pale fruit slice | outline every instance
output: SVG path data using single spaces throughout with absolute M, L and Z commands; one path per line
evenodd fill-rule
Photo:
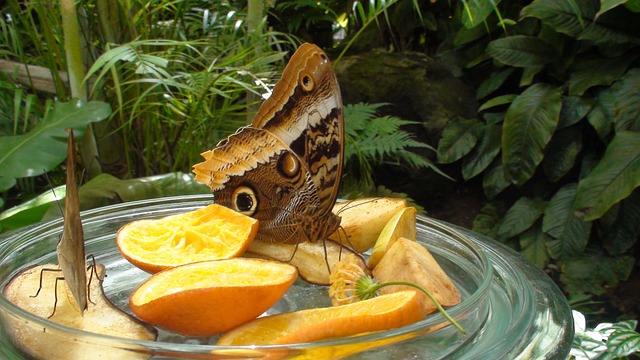
M 461 302 L 460 294 L 451 280 L 433 257 L 426 247 L 415 241 L 403 238 L 399 238 L 387 252 L 373 270 L 373 274 L 377 281 L 381 283 L 396 281 L 409 282 L 421 286 L 434 296 L 442 306 L 452 306 Z M 433 302 L 425 294 L 419 293 L 427 313 L 431 313 L 437 310 Z M 398 291 L 403 291 L 412 288 L 405 286 L 388 286 L 380 289 L 380 293 L 392 293 Z
M 117 234 L 117 246 L 124 257 L 138 267 L 148 272 L 153 273 L 176 266 L 194 262 L 210 260 L 225 259 L 241 255 L 249 245 L 257 233 L 258 229 L 258 221 L 220 205 L 213 204 L 200 209 L 159 219 L 149 219 L 134 221 L 122 227 Z
M 362 333 L 392 329 L 407 325 L 422 320 L 425 314 L 416 293 L 411 291 L 390 294 L 346 305 L 324 308 L 315 308 L 280 314 L 259 318 L 224 334 L 218 341 L 217 345 L 254 345 L 287 344 L 316 341 L 331 338 L 350 336 Z
M 277 262 L 258 259 L 235 258 L 231 259 L 193 263 L 171 268 L 155 274 L 134 291 L 130 298 L 130 307 L 137 316 L 149 323 L 183 335 L 192 336 L 211 336 L 231 329 L 255 318 L 267 310 L 281 298 L 297 278 L 297 269 L 293 266 Z
M 308 282 L 319 285 L 329 285 L 330 267 L 350 253 L 357 255 L 363 267 L 367 267 L 362 256 L 339 244 L 332 241 L 303 242 L 297 245 L 293 244 L 265 242 L 258 240 L 254 240 L 246 252 L 246 256 L 254 256 L 288 263 L 297 267 L 301 277 Z
M 345 244 L 358 252 L 363 252 L 369 249 L 373 246 L 382 230 L 391 217 L 399 211 L 407 206 L 406 200 L 395 198 L 363 198 L 354 200 L 338 203 L 333 207 L 333 212 L 341 217 L 341 228 L 329 237 L 331 240 Z
M 368 266 L 373 269 L 377 264 L 386 252 L 398 238 L 402 237 L 413 240 L 416 240 L 417 233 L 416 224 L 416 209 L 413 207 L 408 207 L 401 210 L 390 219 L 381 232 L 375 244 L 368 262 Z
M 27 269 L 15 276 L 6 286 L 3 291 L 5 297 L 11 302 L 29 312 L 44 318 L 54 314 L 48 320 L 65 326 L 93 333 L 132 339 L 154 341 L 156 337 L 156 331 L 115 307 L 104 295 L 100 279 L 104 278 L 105 269 L 100 264 L 96 266 L 97 276 L 87 271 L 87 278 L 91 279 L 89 293 L 90 301 L 87 310 L 82 314 L 63 279 L 55 280 L 61 276 L 61 271 L 47 271 L 54 269 L 58 269 L 58 265 L 48 264 Z M 57 331 L 50 331 L 10 316 L 4 316 L 7 331 L 13 341 L 19 348 L 35 358 L 46 359 L 145 359 L 151 356 L 138 352 L 144 349 L 136 349 L 132 344 L 130 349 L 93 346 L 89 346 L 79 339 Z M 38 294 L 40 285 L 42 275 L 42 288 Z M 54 298 L 57 290 L 57 304 Z

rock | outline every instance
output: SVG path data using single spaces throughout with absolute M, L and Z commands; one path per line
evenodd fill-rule
M 436 148 L 442 132 L 449 121 L 457 117 L 475 118 L 478 106 L 473 89 L 452 75 L 446 66 L 422 53 L 414 52 L 403 52 L 393 53 L 377 49 L 365 53 L 344 57 L 341 61 L 334 65 L 340 85 L 344 104 L 351 104 L 361 102 L 391 104 L 380 109 L 381 115 L 393 115 L 405 119 L 419 122 L 423 125 L 408 127 L 404 130 L 412 132 L 417 140 Z M 395 167 L 376 169 L 376 182 L 394 191 L 405 193 L 429 210 L 428 203 L 434 199 L 448 196 L 461 182 L 456 183 L 428 169 L 414 171 Z M 460 175 L 459 165 L 438 166 L 453 178 Z M 415 149 L 422 155 L 430 159 L 435 163 L 436 153 L 428 149 Z
M 473 89 L 454 77 L 444 65 L 422 53 L 414 52 L 403 52 L 393 53 L 375 49 L 369 52 L 345 57 L 334 66 L 341 88 L 344 104 L 351 104 L 361 102 L 376 103 L 385 102 L 393 105 L 382 109 L 386 115 L 394 115 L 404 119 L 419 121 L 423 124 L 423 129 L 411 129 L 421 141 L 435 147 L 443 129 L 450 120 L 458 116 L 470 118 L 476 117 L 477 104 Z

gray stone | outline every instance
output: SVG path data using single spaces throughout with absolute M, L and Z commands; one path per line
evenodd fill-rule
M 404 52 L 392 53 L 377 49 L 366 53 L 345 57 L 334 66 L 341 88 L 344 104 L 361 102 L 374 103 L 384 102 L 393 105 L 383 108 L 384 115 L 394 115 L 404 119 L 419 121 L 423 124 L 423 129 L 411 129 L 421 141 L 435 147 L 446 124 L 457 116 L 471 118 L 476 116 L 477 104 L 474 91 L 450 73 L 447 67 L 422 53 L 412 52 Z

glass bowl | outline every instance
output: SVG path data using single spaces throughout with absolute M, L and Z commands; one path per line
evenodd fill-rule
M 436 313 L 417 323 L 397 329 L 357 336 L 309 343 L 263 346 L 214 346 L 216 338 L 188 338 L 160 330 L 157 341 L 140 341 L 98 334 L 65 327 L 22 310 L 0 295 L 0 355 L 10 358 L 29 358 L 10 340 L 14 324 L 31 329 L 40 342 L 47 342 L 61 347 L 76 346 L 97 351 L 107 350 L 110 358 L 148 358 L 159 359 L 182 358 L 335 358 L 339 357 L 392 359 L 419 358 L 435 359 L 449 357 L 476 359 L 479 354 L 492 354 L 491 358 L 514 358 L 524 353 L 540 355 L 549 359 L 568 354 L 573 329 L 566 300 L 546 275 L 506 248 L 474 233 L 425 217 L 418 217 L 418 241 L 426 245 L 460 291 L 463 302 L 447 310 L 468 332 L 464 335 L 448 324 L 441 314 Z M 95 256 L 96 262 L 106 266 L 107 276 L 103 283 L 105 294 L 114 305 L 129 313 L 128 298 L 132 291 L 150 275 L 134 267 L 119 254 L 115 242 L 115 234 L 121 226 L 131 221 L 146 218 L 156 218 L 197 209 L 212 203 L 211 195 L 196 195 L 146 200 L 99 208 L 82 213 L 86 244 L 86 253 Z M 55 248 L 62 232 L 62 219 L 54 219 L 0 236 L 0 289 L 22 269 L 36 264 L 57 263 Z M 269 314 L 330 305 L 326 288 L 298 280 L 278 303 L 265 313 Z

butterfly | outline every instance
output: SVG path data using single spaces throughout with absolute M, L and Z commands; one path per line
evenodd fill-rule
M 79 209 L 79 195 L 75 170 L 75 163 L 76 143 L 73 130 L 69 130 L 68 147 L 66 165 L 66 193 L 64 209 L 64 217 L 63 234 L 56 248 L 59 266 L 63 274 L 64 279 L 82 313 L 87 309 L 88 303 L 88 292 L 86 270 L 85 246 L 83 229 Z
M 195 179 L 211 187 L 215 202 L 259 220 L 260 226 L 257 239 L 265 241 L 291 243 L 324 240 L 339 228 L 341 218 L 331 212 L 337 198 L 343 169 L 344 145 L 344 130 L 343 107 L 339 86 L 328 56 L 316 45 L 306 43 L 300 46 L 291 58 L 283 73 L 282 77 L 276 84 L 270 97 L 262 104 L 251 125 L 239 128 L 237 132 L 224 139 L 213 149 L 202 153 L 204 161 L 194 166 Z

